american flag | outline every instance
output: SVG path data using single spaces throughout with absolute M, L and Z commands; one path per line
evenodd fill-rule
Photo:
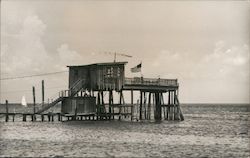
M 141 72 L 141 69 L 142 63 L 141 63 L 136 66 L 132 68 L 131 67 L 131 72 L 136 73 L 137 72 Z

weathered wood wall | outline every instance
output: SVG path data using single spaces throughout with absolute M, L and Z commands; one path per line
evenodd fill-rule
M 62 102 L 62 113 L 74 114 L 77 113 L 95 113 L 96 111 L 96 97 L 85 96 L 87 97 L 83 97 L 65 98 Z
M 92 64 L 94 65 L 79 66 L 75 66 L 69 67 L 69 88 L 71 88 L 75 83 L 81 79 L 83 79 L 85 84 L 83 85 L 83 89 L 94 90 L 94 91 L 111 90 L 121 90 L 124 83 L 125 78 L 124 69 L 124 64 L 102 64 L 104 65 Z

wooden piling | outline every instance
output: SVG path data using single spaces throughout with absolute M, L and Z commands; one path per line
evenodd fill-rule
M 110 113 L 111 114 L 112 109 L 111 111 L 111 98 L 112 90 L 109 90 L 109 119 L 111 119 L 110 115 L 111 117 Z
M 5 122 L 8 122 L 9 118 L 9 113 L 8 100 L 6 100 L 6 111 Z
M 114 105 L 113 95 L 113 91 L 111 89 L 110 93 L 111 91 L 111 104 L 112 108 L 111 106 L 112 113 L 111 111 L 112 115 L 112 119 L 114 119 L 114 108 L 113 103 Z
M 146 101 L 146 92 L 143 92 L 143 101 L 144 115 L 144 119 L 147 119 L 147 114 Z
M 51 117 L 50 114 L 47 114 L 48 119 L 49 123 L 51 121 Z
M 121 114 L 122 110 L 121 105 L 122 105 L 123 95 L 122 91 L 120 91 L 120 95 L 119 104 L 119 120 L 121 120 Z
M 140 105 L 139 109 L 140 111 L 139 115 L 139 119 L 142 120 L 142 100 L 143 98 L 142 91 L 140 91 Z
M 36 102 L 35 91 L 35 87 L 34 86 L 32 87 L 33 93 L 33 113 L 35 116 L 35 110 Z M 35 117 L 31 120 L 35 121 Z
M 161 104 L 159 94 L 159 92 L 155 92 L 155 104 L 156 102 L 155 106 L 156 104 L 155 116 L 155 120 L 161 120 L 162 116 L 161 109 Z
M 42 108 L 44 105 L 44 97 L 45 99 L 44 94 L 44 80 L 42 80 Z
M 44 116 L 45 115 L 41 114 L 41 119 L 42 123 L 44 120 Z
M 30 114 L 31 120 L 33 123 L 34 119 L 33 114 Z
M 151 117 L 151 92 L 149 92 L 148 103 L 148 117 L 147 117 L 150 121 Z
M 61 121 L 61 114 L 60 113 L 56 114 L 58 115 L 58 121 Z
M 101 100 L 100 96 L 100 92 L 98 90 L 97 97 L 97 113 L 101 118 L 100 114 L 101 116 L 101 104 L 100 106 L 101 103 L 100 98 Z
M 165 105 L 164 104 L 164 101 L 163 94 L 161 91 L 160 95 L 160 99 L 161 105 Z M 166 116 L 166 112 L 165 107 L 163 107 L 161 106 L 161 111 L 163 111 L 163 117 L 165 120 Z

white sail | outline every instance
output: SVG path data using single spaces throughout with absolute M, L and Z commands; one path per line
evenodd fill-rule
M 24 95 L 22 98 L 21 104 L 26 107 L 27 107 L 27 103 Z

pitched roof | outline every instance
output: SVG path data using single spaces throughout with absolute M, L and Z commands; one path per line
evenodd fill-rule
M 124 65 L 128 63 L 129 62 L 107 62 L 105 63 L 96 63 L 85 65 L 80 65 L 66 66 L 69 67 L 78 67 L 93 66 L 105 66 L 120 65 Z

